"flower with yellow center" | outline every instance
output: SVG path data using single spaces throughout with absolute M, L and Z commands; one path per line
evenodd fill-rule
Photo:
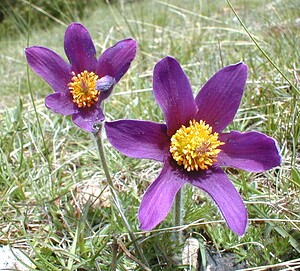
M 151 159 L 163 163 L 162 170 L 144 194 L 138 212 L 141 230 L 151 230 L 164 220 L 175 202 L 177 213 L 179 218 L 181 200 L 176 196 L 179 190 L 187 183 L 206 192 L 214 200 L 232 231 L 239 235 L 244 235 L 247 225 L 247 210 L 240 195 L 221 167 L 232 167 L 249 171 L 261 172 L 279 165 L 281 160 L 279 152 L 274 139 L 254 131 L 244 133 L 236 131 L 222 132 L 232 121 L 241 101 L 247 77 L 247 65 L 239 63 L 222 68 L 204 85 L 199 93 L 194 97 L 190 82 L 176 59 L 168 56 L 157 63 L 154 69 L 153 80 L 153 94 L 164 115 L 165 123 L 159 123 L 146 120 L 128 120 L 106 121 L 104 125 L 108 141 L 120 152 L 130 157 L 141 159 Z M 181 226 L 180 221 L 176 224 Z
M 32 46 L 25 49 L 25 54 L 29 65 L 33 70 L 36 73 L 48 83 L 55 92 L 46 96 L 45 103 L 46 107 L 55 112 L 67 116 L 72 116 L 73 123 L 82 129 L 88 132 L 94 132 L 97 124 L 103 121 L 105 117 L 102 109 L 103 101 L 111 95 L 114 87 L 128 70 L 136 54 L 137 45 L 136 41 L 130 38 L 119 41 L 111 47 L 106 49 L 98 58 L 96 49 L 89 32 L 81 23 L 70 23 L 66 30 L 64 38 L 64 50 L 69 63 L 55 52 L 48 48 L 40 46 Z
M 176 161 L 179 166 L 183 165 L 187 171 L 201 170 L 205 170 L 215 162 L 217 161 L 216 158 L 219 152 L 221 151 L 218 147 L 224 143 L 218 140 L 218 133 L 212 133 L 212 127 L 205 123 L 205 121 L 195 122 L 197 121 L 193 120 L 189 122 L 190 126 L 186 127 L 182 125 L 171 138 L 170 151 L 174 160 Z
M 98 101 L 99 92 L 96 88 L 96 84 L 98 79 L 98 75 L 97 75 L 93 72 L 89 72 L 85 70 L 84 71 L 77 75 L 73 72 L 72 71 L 73 76 L 71 80 L 73 81 L 68 84 L 68 86 L 73 97 L 73 102 L 77 104 L 79 108 L 84 107 L 89 107 Z

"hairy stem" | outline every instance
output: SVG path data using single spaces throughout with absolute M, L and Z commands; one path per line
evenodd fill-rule
M 96 131 L 94 133 L 95 140 L 97 145 L 98 151 L 102 165 L 106 178 L 112 197 L 113 202 L 126 228 L 131 240 L 140 259 L 142 260 L 144 264 L 142 268 L 145 270 L 145 265 L 147 266 L 147 262 L 137 241 L 129 223 L 126 218 L 124 214 L 123 209 L 118 196 L 117 192 L 114 187 L 113 183 L 107 164 L 105 154 L 102 137 L 102 133 L 103 123 L 100 123 L 97 127 Z
M 183 223 L 183 210 L 182 206 L 183 196 L 183 189 L 181 188 L 177 193 L 175 198 L 175 202 L 173 212 L 173 226 L 176 227 L 181 226 Z M 180 244 L 184 243 L 183 242 L 183 238 L 181 230 L 176 233 L 176 238 L 177 238 Z

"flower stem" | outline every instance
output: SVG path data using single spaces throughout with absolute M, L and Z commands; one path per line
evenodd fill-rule
M 125 216 L 118 196 L 113 184 L 113 183 L 107 164 L 105 154 L 102 137 L 102 133 L 103 123 L 100 123 L 97 127 L 96 131 L 94 133 L 95 140 L 97 145 L 98 151 L 102 165 L 106 178 L 112 197 L 113 202 L 118 211 L 119 214 L 126 228 L 132 242 L 139 257 L 143 262 L 143 269 L 145 270 L 149 270 L 144 268 L 146 267 L 144 266 L 148 266 L 146 258 L 145 258 L 132 230 L 130 225 Z
M 177 193 L 175 197 L 174 211 L 173 216 L 173 226 L 176 227 L 181 226 L 183 223 L 183 210 L 182 206 L 183 196 L 183 189 L 181 188 Z M 183 242 L 183 238 L 181 230 L 176 233 L 176 237 L 180 244 L 184 243 Z

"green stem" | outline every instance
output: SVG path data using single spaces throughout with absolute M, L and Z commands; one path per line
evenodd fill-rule
M 182 206 L 183 196 L 183 189 L 181 188 L 177 193 L 175 197 L 174 209 L 173 218 L 173 226 L 176 227 L 183 225 L 183 210 Z M 183 239 L 182 232 L 180 231 L 178 231 L 176 235 L 176 237 L 178 240 L 181 245 L 183 243 Z
M 145 269 L 145 265 L 147 266 L 148 266 L 146 259 L 143 254 L 141 248 L 140 248 L 133 232 L 130 225 L 125 216 L 118 196 L 113 184 L 113 183 L 107 164 L 105 154 L 102 137 L 102 133 L 103 123 L 100 123 L 97 127 L 97 129 L 94 135 L 96 142 L 98 150 L 98 151 L 102 165 L 106 178 L 112 197 L 114 204 L 117 209 L 120 216 L 126 228 L 132 242 L 139 257 L 143 262 L 145 264 L 142 268 Z

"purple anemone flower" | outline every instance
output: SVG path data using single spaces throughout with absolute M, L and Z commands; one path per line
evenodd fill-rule
M 53 88 L 54 92 L 46 97 L 45 102 L 46 107 L 57 113 L 64 115 L 72 115 L 73 122 L 81 128 L 89 132 L 93 132 L 93 125 L 103 120 L 104 116 L 103 112 L 100 106 L 102 101 L 110 95 L 114 86 L 127 71 L 136 54 L 137 45 L 135 40 L 129 38 L 118 42 L 113 46 L 108 49 L 97 59 L 95 46 L 87 29 L 81 23 L 71 23 L 65 31 L 64 46 L 65 52 L 70 64 L 53 51 L 47 48 L 38 46 L 29 47 L 25 49 L 25 53 L 29 66 Z
M 120 120 L 104 123 L 109 142 L 120 152 L 130 157 L 152 159 L 163 163 L 162 171 L 155 181 L 149 186 L 144 195 L 139 208 L 138 216 L 141 230 L 150 230 L 156 226 L 166 217 L 170 210 L 176 194 L 186 182 L 205 191 L 214 200 L 231 230 L 240 235 L 244 234 L 248 222 L 247 211 L 241 197 L 221 167 L 225 166 L 238 168 L 252 172 L 260 172 L 278 166 L 281 160 L 275 140 L 261 133 L 252 131 L 243 133 L 236 131 L 222 132 L 232 121 L 238 109 L 242 97 L 247 76 L 247 65 L 240 63 L 225 67 L 216 73 L 203 87 L 194 99 L 189 81 L 179 64 L 174 58 L 166 57 L 156 64 L 154 69 L 153 86 L 154 96 L 164 115 L 166 124 L 137 120 Z

